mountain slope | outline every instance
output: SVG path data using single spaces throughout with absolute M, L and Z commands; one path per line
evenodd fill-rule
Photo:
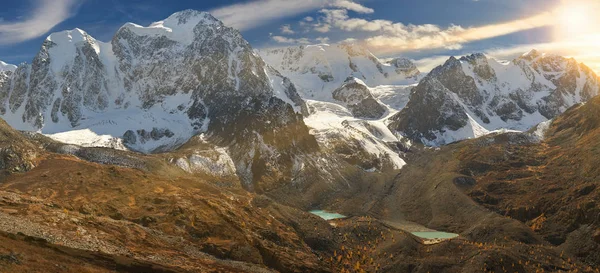
M 185 173 L 162 158 L 162 154 L 146 155 L 124 151 L 118 152 L 146 163 L 150 168 L 141 169 L 91 163 L 69 155 L 59 154 L 40 148 L 37 165 L 34 169 L 0 178 L 0 270 L 10 272 L 32 271 L 69 272 L 92 269 L 98 272 L 242 272 L 339 272 L 343 270 L 394 272 L 480 272 L 482 268 L 494 271 L 513 266 L 518 272 L 533 272 L 541 267 L 551 270 L 581 270 L 587 268 L 572 256 L 563 254 L 552 246 L 540 244 L 524 244 L 513 239 L 528 238 L 532 231 L 514 224 L 515 220 L 496 222 L 501 227 L 493 234 L 498 242 L 471 235 L 433 244 L 429 244 L 390 223 L 363 216 L 327 222 L 311 214 L 281 205 L 266 196 L 249 193 L 236 184 L 221 178 L 209 178 Z M 42 147 L 53 147 L 32 134 L 24 134 L 20 140 Z M 0 125 L 0 132 L 17 137 L 21 133 Z M 364 182 L 365 193 L 381 185 Z M 96 148 L 88 150 L 112 152 L 114 149 Z M 364 203 L 352 202 L 355 207 L 365 207 Z M 422 185 L 434 185 L 440 182 L 428 181 Z M 414 217 L 427 216 L 404 211 Z M 423 212 L 427 211 L 427 203 L 423 203 Z M 471 209 L 460 213 L 467 216 Z M 395 199 L 408 202 L 417 200 Z M 399 207 L 389 207 L 393 212 Z M 478 228 L 484 235 L 489 233 Z M 523 233 L 510 234 L 515 230 Z M 401 183 L 406 186 L 415 183 Z
M 513 134 L 503 135 L 472 141 L 455 154 L 461 162 L 459 168 L 461 173 L 472 177 L 477 183 L 465 188 L 465 192 L 477 203 L 499 214 L 506 215 L 524 223 L 550 243 L 559 247 L 563 251 L 577 257 L 594 268 L 600 267 L 600 210 L 597 205 L 597 201 L 600 197 L 600 190 L 597 153 L 600 148 L 600 97 L 596 97 L 584 104 L 575 106 L 556 118 L 546 129 L 541 143 L 527 141 L 522 137 Z
M 273 89 L 290 87 L 276 86 L 271 83 L 285 80 L 277 74 L 270 79 L 263 61 L 254 52 L 238 31 L 228 28 L 209 14 L 189 10 L 174 14 L 163 21 L 144 27 L 129 23 L 120 28 L 110 43 L 99 42 L 80 29 L 51 34 L 47 39 L 32 64 L 19 66 L 3 85 L 2 115 L 13 126 L 22 130 L 40 131 L 50 135 L 67 132 L 56 136 L 59 140 L 70 142 L 80 133 L 80 138 L 97 135 L 92 140 L 82 143 L 90 146 L 109 145 L 118 148 L 128 148 L 144 152 L 154 152 L 170 150 L 184 143 L 194 135 L 207 132 L 219 135 L 231 120 L 235 120 L 244 108 L 269 108 L 269 100 L 278 96 L 289 102 L 294 95 L 293 91 Z M 277 113 L 284 116 L 289 113 Z
M 264 50 L 259 52 L 266 62 L 291 79 L 298 87 L 302 98 L 323 101 L 330 101 L 332 91 L 340 87 L 348 77 L 354 77 L 364 82 L 368 86 L 373 87 L 381 85 L 394 85 L 411 83 L 419 76 L 420 72 L 410 60 L 398 58 L 385 62 L 379 59 L 365 47 L 353 42 L 343 42 L 332 45 L 324 44 Z
M 406 164 L 401 155 L 405 144 L 386 127 L 387 118 L 402 109 L 406 104 L 410 90 L 418 81 L 421 76 L 420 72 L 410 60 L 399 58 L 385 62 L 374 55 L 364 46 L 353 42 L 342 42 L 330 45 L 324 44 L 263 50 L 259 52 L 266 62 L 291 80 L 296 86 L 300 95 L 306 102 L 308 110 L 304 120 L 321 145 L 328 150 L 340 156 L 347 162 L 369 171 L 379 171 L 399 169 Z
M 586 101 L 599 94 L 600 85 L 597 75 L 586 66 L 572 59 L 556 56 L 544 55 L 534 50 L 508 63 L 501 63 L 482 54 L 476 54 L 458 59 L 452 57 L 443 65 L 436 68 L 416 87 L 406 108 L 391 119 L 390 129 L 424 144 L 437 146 L 464 139 L 478 137 L 499 129 L 525 131 L 538 124 L 553 118 L 575 104 Z
M 225 148 L 234 162 L 236 174 L 249 189 L 254 189 L 254 181 L 269 180 L 265 176 L 274 175 L 273 181 L 290 182 L 297 155 L 318 151 L 318 145 L 301 119 L 306 107 L 291 81 L 266 65 L 237 30 L 228 27 L 207 13 L 187 9 L 146 27 L 128 23 L 119 29 L 110 43 L 99 42 L 80 29 L 50 34 L 31 64 L 20 65 L 14 72 L 0 79 L 0 113 L 10 125 L 19 130 L 40 132 L 58 141 L 90 147 L 105 147 L 151 153 L 172 151 L 189 141 L 194 136 L 199 135 L 215 147 Z
M 14 65 L 8 64 L 2 61 L 0 61 L 0 73 L 4 71 L 14 71 L 17 67 Z

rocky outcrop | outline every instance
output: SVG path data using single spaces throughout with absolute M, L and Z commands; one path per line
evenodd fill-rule
M 172 151 L 198 134 L 204 134 L 207 140 L 217 146 L 229 147 L 239 175 L 244 183 L 251 185 L 278 165 L 279 182 L 290 181 L 290 170 L 296 154 L 313 152 L 319 148 L 303 122 L 302 115 L 308 113 L 307 107 L 291 81 L 272 68 L 268 67 L 237 30 L 228 27 L 207 13 L 187 9 L 146 27 L 129 23 L 120 28 L 109 43 L 99 42 L 82 30 L 78 29 L 51 34 L 45 41 L 31 64 L 23 64 L 13 72 L 0 72 L 0 109 L 3 117 L 13 126 L 20 130 L 39 131 L 60 141 L 87 146 L 127 147 L 132 150 L 148 153 Z M 258 166 L 270 166 L 268 170 Z
M 386 63 L 388 64 L 395 68 L 396 73 L 400 75 L 404 75 L 409 78 L 414 77 L 418 77 L 420 74 L 420 72 L 416 65 L 410 60 L 405 58 L 395 58 L 391 60 Z
M 0 73 L 6 71 L 10 72 L 14 71 L 17 67 L 14 65 L 8 64 L 2 61 L 0 61 Z
M 367 48 L 360 44 L 352 42 L 343 42 L 331 45 L 326 44 L 302 46 L 274 49 L 259 51 L 264 60 L 298 85 L 301 95 L 319 97 L 340 87 L 348 77 L 354 77 L 363 81 L 370 87 L 386 84 L 395 84 L 409 82 L 421 74 L 412 61 L 402 58 L 393 59 L 387 62 L 381 60 L 371 53 Z
M 299 106 L 303 104 L 290 81 L 279 75 L 277 79 L 270 79 L 265 64 L 236 30 L 227 27 L 207 13 L 189 10 L 174 14 L 165 20 L 143 27 L 129 23 L 120 28 L 110 43 L 99 42 L 80 29 L 55 33 L 47 38 L 31 65 L 23 64 L 9 76 L 0 76 L 0 104 L 4 106 L 3 115 L 10 124 L 21 130 L 39 130 L 47 134 L 76 130 L 82 128 L 88 129 L 99 135 L 108 135 L 121 140 L 131 149 L 144 152 L 168 151 L 184 143 L 194 135 L 202 132 L 214 134 L 225 130 L 229 122 L 239 116 L 239 111 L 249 105 L 252 99 L 267 104 L 276 95 Z M 271 80 L 284 82 L 285 90 L 278 90 Z
M 572 59 L 556 56 L 544 55 L 534 50 L 508 63 L 501 63 L 482 54 L 475 54 L 457 59 L 452 57 L 443 65 L 436 68 L 416 87 L 406 108 L 391 118 L 390 129 L 398 132 L 412 139 L 425 144 L 437 146 L 464 139 L 478 137 L 498 129 L 509 129 L 526 131 L 539 123 L 552 119 L 575 104 L 587 101 L 599 93 L 600 87 L 597 75 L 586 66 Z
M 332 94 L 334 99 L 346 105 L 346 106 L 352 113 L 354 117 L 361 118 L 376 119 L 380 118 L 385 114 L 386 110 L 373 96 L 366 85 L 360 80 L 353 78 L 348 78 L 341 87 L 335 90 Z
M 352 165 L 368 171 L 376 172 L 391 169 L 398 169 L 406 164 L 396 147 L 403 145 L 397 137 L 387 129 L 384 123 L 387 117 L 404 107 L 410 89 L 422 77 L 414 63 L 407 59 L 399 58 L 386 61 L 379 59 L 361 44 L 352 42 L 342 42 L 337 44 L 328 44 L 297 46 L 275 49 L 263 50 L 259 52 L 266 62 L 287 77 L 294 83 L 301 98 L 306 101 L 309 114 L 305 116 L 305 123 L 311 128 L 321 147 Z M 383 85 L 387 87 L 376 88 Z

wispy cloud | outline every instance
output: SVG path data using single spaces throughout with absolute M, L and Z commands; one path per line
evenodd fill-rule
M 325 5 L 329 1 L 323 0 L 259 0 L 251 2 L 227 6 L 215 9 L 211 11 L 213 15 L 223 21 L 226 25 L 243 31 L 260 26 L 272 21 L 317 9 Z
M 510 60 L 519 55 L 532 49 L 536 49 L 547 54 L 553 54 L 567 57 L 571 57 L 587 65 L 596 72 L 600 74 L 600 53 L 597 48 L 600 48 L 600 34 L 590 34 L 571 40 L 565 41 L 531 44 L 525 44 L 491 49 L 484 51 L 487 55 L 500 60 Z
M 226 25 L 243 31 L 267 24 L 268 22 L 304 13 L 326 7 L 330 7 L 341 8 L 354 11 L 358 13 L 374 13 L 373 9 L 369 8 L 350 0 L 256 0 L 248 2 L 221 7 L 210 11 L 215 17 L 223 21 Z M 304 19 L 308 22 L 313 20 L 312 16 Z
M 283 34 L 293 34 L 296 32 L 292 29 L 291 25 L 287 24 L 285 25 L 283 25 L 280 29 Z
M 54 27 L 72 16 L 74 10 L 78 4 L 76 0 L 37 0 L 33 2 L 33 8 L 31 14 L 24 15 L 22 21 L 0 21 L 0 44 L 14 44 L 29 40 L 44 35 Z
M 310 39 L 306 38 L 292 38 L 281 36 L 272 36 L 271 39 L 276 42 L 278 43 L 287 44 L 310 44 L 312 43 Z
M 600 34 L 592 34 L 581 36 L 573 40 L 542 43 L 523 44 L 492 48 L 480 51 L 489 57 L 502 61 L 510 61 L 523 54 L 533 49 L 535 49 L 543 53 L 573 58 L 580 62 L 584 63 L 597 73 L 600 74 L 600 51 L 596 50 L 600 47 Z M 419 67 L 420 70 L 426 72 L 431 70 L 437 66 L 444 63 L 450 56 L 448 55 L 438 55 L 415 60 L 415 64 Z
M 431 49 L 460 49 L 466 43 L 500 36 L 521 31 L 545 26 L 553 24 L 552 13 L 546 12 L 527 18 L 495 24 L 466 28 L 457 25 L 453 25 L 444 28 L 439 26 L 430 24 L 416 25 L 408 25 L 387 20 L 371 20 L 350 17 L 347 9 L 324 9 L 320 11 L 322 24 L 315 25 L 314 31 L 320 32 L 329 31 L 331 27 L 350 32 L 367 32 L 376 34 L 364 40 L 368 46 L 378 53 L 382 54 Z
M 329 4 L 329 5 L 334 7 L 341 8 L 359 13 L 363 13 L 368 14 L 374 13 L 374 9 L 366 7 L 362 5 L 352 1 L 346 0 L 336 0 Z
M 418 59 L 413 61 L 420 71 L 423 72 L 427 73 L 434 69 L 436 67 L 442 64 L 452 56 L 440 55 L 435 55 L 437 56 L 433 56 L 425 58 Z

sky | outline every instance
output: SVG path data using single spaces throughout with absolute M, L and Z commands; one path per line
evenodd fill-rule
M 317 0 L 73 0 L 2 0 L 0 14 L 0 60 L 14 64 L 31 61 L 48 35 L 53 32 L 81 28 L 100 41 L 108 42 L 120 27 L 129 21 L 144 26 L 168 17 L 172 13 L 186 9 L 193 9 L 210 12 L 229 26 L 239 29 L 252 46 L 259 49 L 304 44 L 333 43 L 351 39 L 364 44 L 379 58 L 404 57 L 413 59 L 422 71 L 427 71 L 442 63 L 450 56 L 460 56 L 477 52 L 502 60 L 509 60 L 534 48 L 547 53 L 573 57 L 600 72 L 600 16 L 600 0 Z

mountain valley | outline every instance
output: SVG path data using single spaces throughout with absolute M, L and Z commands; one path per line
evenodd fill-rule
M 600 147 L 600 78 L 587 66 L 574 59 L 531 51 L 507 63 L 479 53 L 458 58 L 452 57 L 428 73 L 421 72 L 409 58 L 378 59 L 365 45 L 355 41 L 256 50 L 236 31 L 206 12 L 185 9 L 147 27 L 129 23 L 120 28 L 109 43 L 100 42 L 79 28 L 48 35 L 31 64 L 9 65 L 0 61 L 0 272 L 232 272 L 600 272 L 600 194 L 597 152 Z M 414 235 L 415 230 L 450 232 L 460 235 L 452 239 L 428 240 Z M 319 210 L 347 216 L 326 221 L 311 212 Z

